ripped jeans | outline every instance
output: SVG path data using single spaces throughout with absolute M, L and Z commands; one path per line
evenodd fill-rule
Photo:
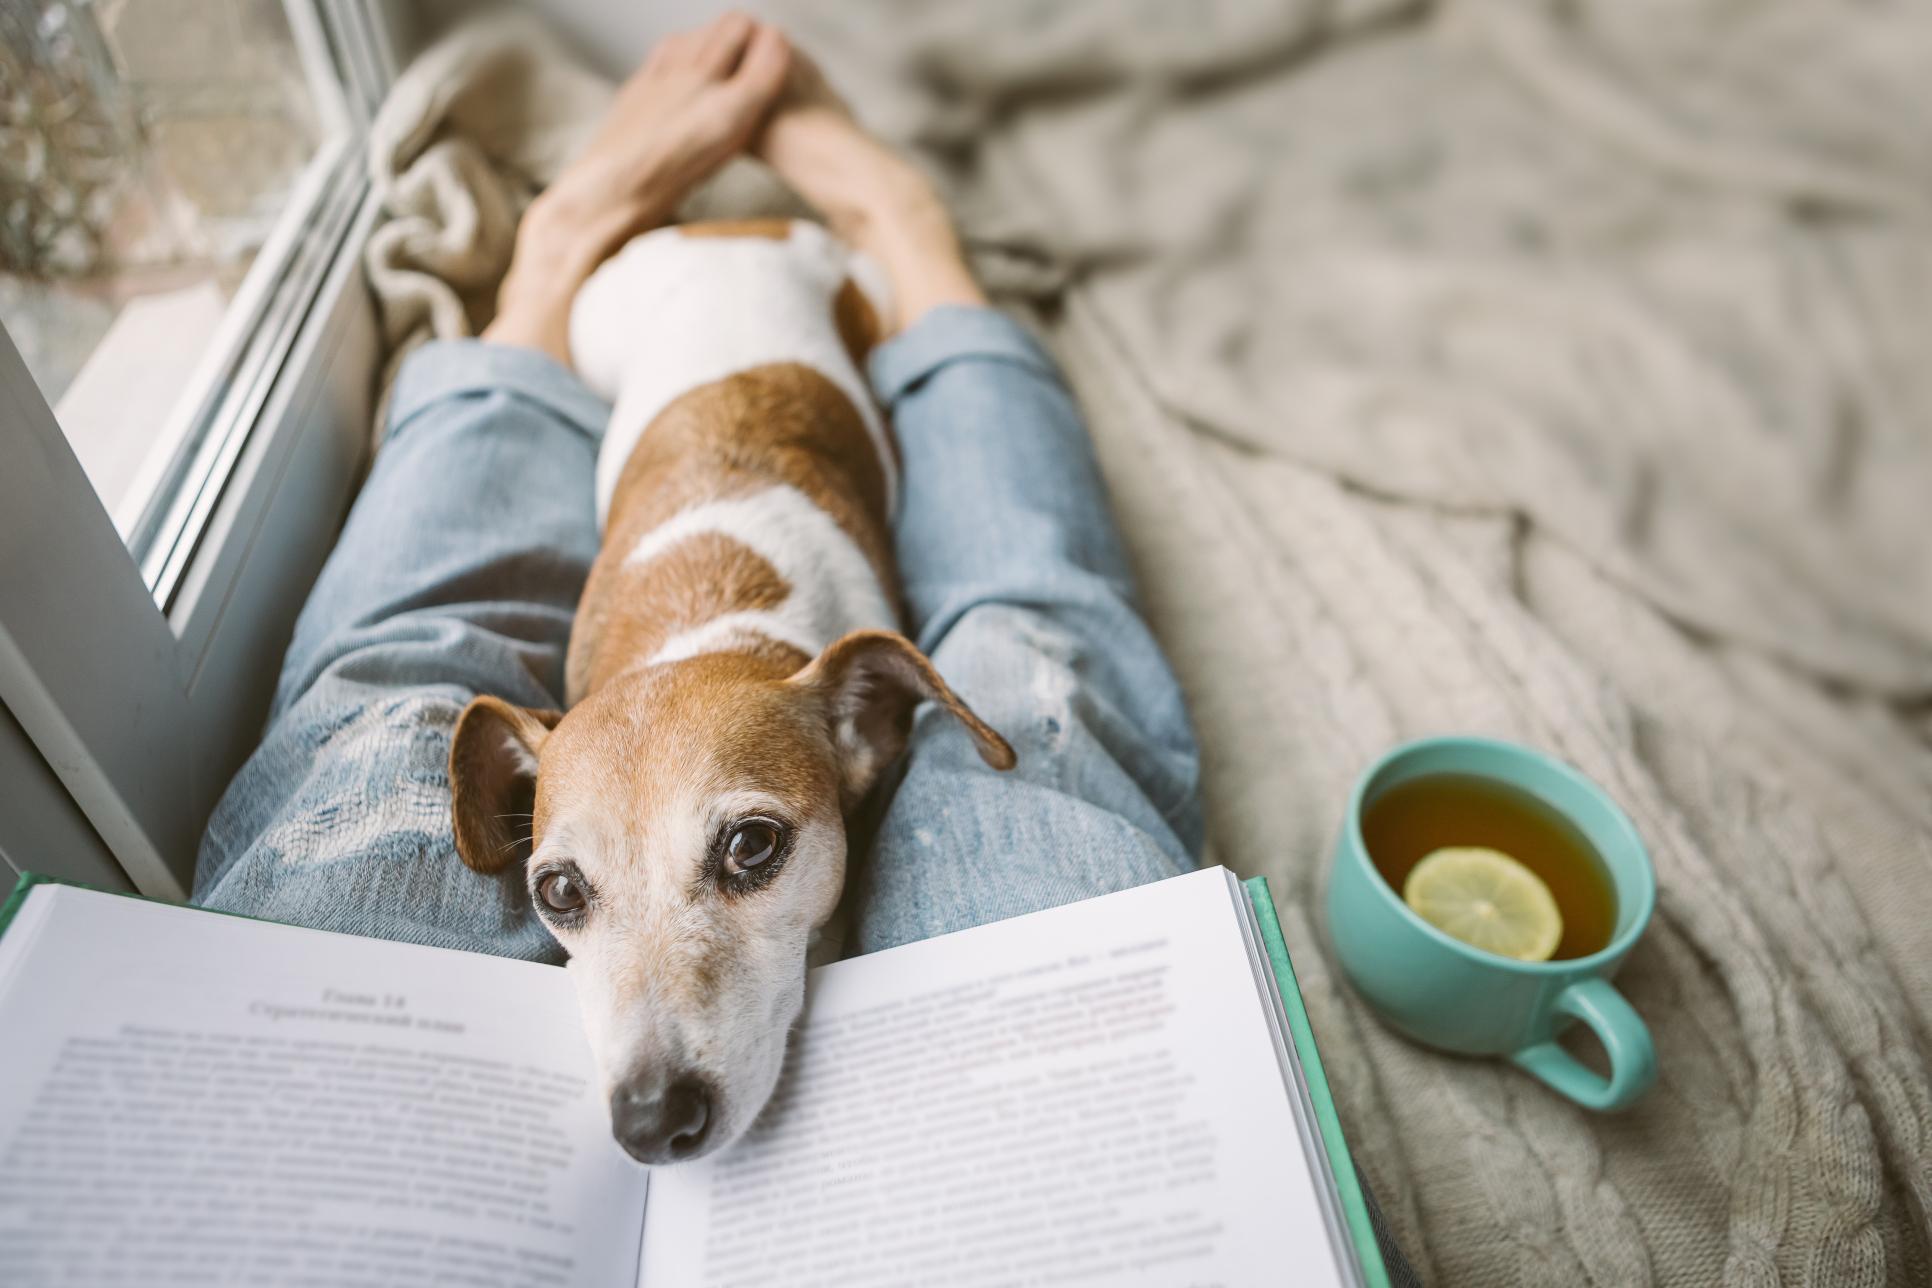
M 534 351 L 470 341 L 427 345 L 406 362 L 394 392 L 386 442 L 294 630 L 264 739 L 219 802 L 199 854 L 194 900 L 211 908 L 333 930 L 555 962 L 562 954 L 529 907 L 520 869 L 489 878 L 464 867 L 453 848 L 446 760 L 454 719 L 472 696 L 488 693 L 528 707 L 561 707 L 564 658 L 574 608 L 599 543 L 592 503 L 594 457 L 609 411 L 565 369 Z M 1015 746 L 1019 767 L 999 775 L 931 708 L 919 715 L 900 773 L 877 789 L 871 846 L 854 857 L 846 903 L 849 951 L 866 952 L 1163 878 L 1196 865 L 1201 839 L 1197 752 L 1178 683 L 1135 605 L 1131 578 L 1082 421 L 1050 357 L 1020 328 L 991 309 L 939 308 L 873 353 L 869 375 L 894 424 L 904 468 L 894 539 L 907 610 L 906 629 L 960 695 Z

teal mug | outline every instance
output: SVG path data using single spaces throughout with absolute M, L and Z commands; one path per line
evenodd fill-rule
M 1476 1056 L 1504 1056 L 1563 1095 L 1592 1110 L 1616 1110 L 1628 1106 L 1651 1086 L 1656 1077 L 1656 1055 L 1646 1024 L 1610 981 L 1646 926 L 1655 905 L 1655 877 L 1648 855 L 1632 823 L 1599 787 L 1566 765 L 1520 745 L 1473 737 L 1438 737 L 1405 744 L 1384 755 L 1356 783 L 1338 839 L 1328 896 L 1330 926 L 1339 960 L 1355 988 L 1390 1026 L 1415 1041 L 1443 1051 Z M 1391 787 L 1419 777 L 1438 774 L 1470 775 L 1495 781 L 1537 798 L 1579 829 L 1606 867 L 1617 901 L 1614 929 L 1608 946 L 1586 957 L 1539 962 L 1517 961 L 1465 944 L 1431 925 L 1411 910 L 1372 863 L 1360 827 L 1364 809 Z M 1587 1024 L 1605 1048 L 1611 1070 L 1607 1080 L 1575 1059 L 1555 1039 L 1575 1020 Z

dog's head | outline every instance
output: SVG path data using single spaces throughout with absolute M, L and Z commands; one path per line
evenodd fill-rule
M 532 904 L 567 951 L 593 1051 L 607 1083 L 615 1136 L 634 1157 L 649 1164 L 691 1159 L 734 1141 L 754 1119 L 777 1084 L 789 1028 L 802 1005 L 809 937 L 831 916 L 843 888 L 847 816 L 905 745 L 914 707 L 931 699 L 964 723 L 987 763 L 1003 770 L 1015 762 L 1008 744 L 960 701 L 911 642 L 888 631 L 847 634 L 789 678 L 772 678 L 741 654 L 709 654 L 633 672 L 596 689 L 566 715 L 525 710 L 488 696 L 471 701 L 456 726 L 450 757 L 455 836 L 464 863 L 486 874 L 523 861 Z

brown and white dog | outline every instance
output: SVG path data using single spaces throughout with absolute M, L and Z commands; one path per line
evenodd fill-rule
M 809 941 L 836 908 L 846 871 L 846 818 L 905 744 L 914 706 L 933 699 L 963 722 L 989 765 L 1011 767 L 1011 747 L 962 703 L 897 627 L 887 524 L 895 488 L 895 452 L 860 372 L 879 316 L 871 268 L 814 223 L 762 221 L 682 226 L 641 235 L 598 271 L 580 293 L 571 318 L 572 359 L 588 384 L 615 405 L 596 471 L 604 540 L 581 600 L 568 660 L 568 714 L 519 709 L 491 696 L 471 701 L 457 724 L 450 756 L 454 829 L 463 861 L 485 874 L 523 860 L 533 904 L 565 948 L 621 1145 L 647 1164 L 690 1159 L 734 1141 L 770 1098 L 803 996 Z

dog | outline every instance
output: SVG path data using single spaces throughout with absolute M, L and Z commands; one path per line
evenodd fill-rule
M 646 1165 L 695 1159 L 735 1141 L 771 1097 L 804 995 L 808 947 L 842 896 L 851 814 L 906 743 L 915 706 L 930 700 L 959 720 L 991 767 L 1013 766 L 1011 746 L 961 701 L 899 627 L 888 527 L 896 486 L 896 449 L 861 374 L 885 299 L 875 268 L 814 223 L 782 220 L 681 225 L 640 235 L 600 268 L 580 291 L 569 322 L 573 363 L 588 385 L 614 405 L 597 464 L 596 500 L 604 538 L 582 595 L 567 659 L 567 713 L 521 709 L 489 695 L 470 701 L 455 726 L 449 759 L 454 833 L 462 861 L 485 874 L 522 861 L 532 904 L 565 950 L 620 1145 Z

